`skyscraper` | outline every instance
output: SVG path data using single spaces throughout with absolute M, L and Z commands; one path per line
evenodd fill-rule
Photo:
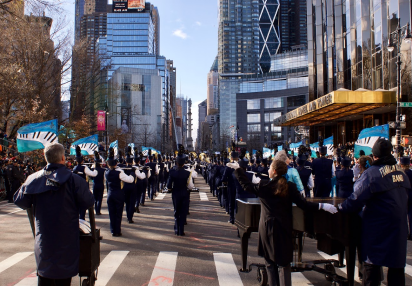
M 279 22 L 280 36 L 280 48 L 279 52 L 282 53 L 290 51 L 294 46 L 307 46 L 307 11 L 306 0 L 280 0 Z
M 214 62 L 207 77 L 207 115 L 214 115 L 218 113 L 219 111 L 219 98 L 218 81 L 219 77 L 218 68 L 218 57 L 216 57 Z
M 279 19 L 279 13 L 280 5 L 278 0 L 273 1 L 263 0 L 259 0 L 259 31 L 260 29 L 259 38 L 259 63 L 260 73 L 265 73 L 269 72 L 271 60 L 271 56 L 274 56 L 278 52 L 280 44 Z

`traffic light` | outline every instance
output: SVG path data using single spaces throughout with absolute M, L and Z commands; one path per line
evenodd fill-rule
M 412 145 L 412 136 L 405 136 L 401 139 L 403 139 L 403 145 Z

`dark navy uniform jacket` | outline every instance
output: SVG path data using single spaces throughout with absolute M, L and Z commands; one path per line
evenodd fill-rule
M 235 175 L 235 172 L 233 172 L 232 175 L 234 179 L 235 183 L 236 191 L 236 199 L 255 198 L 257 196 L 252 193 L 245 191 L 239 182 Z M 247 177 L 251 182 L 253 178 L 253 174 L 248 172 L 245 172 L 246 177 Z
M 167 186 L 168 189 L 172 190 L 172 196 L 175 197 L 189 197 L 190 194 L 188 190 L 188 180 L 191 173 L 191 172 L 183 168 L 179 168 L 176 166 L 170 170 Z
M 35 218 L 35 251 L 36 261 L 38 268 L 38 274 L 43 277 L 53 279 L 62 279 L 72 277 L 78 274 L 79 266 L 79 208 L 87 209 L 93 206 L 94 202 L 94 198 L 86 181 L 74 174 L 63 165 L 55 164 L 49 164 L 44 169 L 29 176 L 23 185 L 15 195 L 14 200 L 15 204 L 24 209 L 29 208 L 33 206 Z
M 337 189 L 337 193 L 338 197 L 343 198 L 348 198 L 353 192 L 353 186 L 354 184 L 353 179 L 354 175 L 352 170 L 340 169 L 342 170 L 336 171 Z
M 126 166 L 125 170 L 124 168 L 124 173 L 129 176 L 131 176 L 134 178 L 134 182 L 132 183 L 124 183 L 124 187 L 123 190 L 126 191 L 132 191 L 136 190 L 136 181 L 137 183 L 136 176 L 136 168 L 131 166 Z
M 332 177 L 332 170 L 333 160 L 328 159 L 324 157 L 323 157 L 315 159 L 312 163 L 312 172 L 315 176 L 315 181 L 318 180 L 331 179 Z
M 302 184 L 305 190 L 309 191 L 308 183 L 311 175 L 312 175 L 312 173 L 311 169 L 302 166 L 298 166 L 296 170 L 298 171 L 300 178 L 302 182 Z
M 356 182 L 354 186 L 354 192 L 340 207 L 340 211 L 347 212 L 357 212 L 361 211 L 362 223 L 362 261 L 366 261 L 371 264 L 395 268 L 404 268 L 406 263 L 407 238 L 408 232 L 407 220 L 408 200 L 407 189 L 411 187 L 408 177 L 398 165 L 374 165 L 379 163 L 375 161 L 375 164 L 366 170 Z M 392 164 L 396 163 L 394 158 Z
M 85 180 L 86 180 L 85 166 L 81 165 L 76 165 L 73 169 L 73 173 L 76 174 L 81 177 Z
M 98 173 L 99 174 L 95 177 L 92 177 L 93 183 L 93 189 L 104 189 L 104 173 L 106 170 L 106 169 L 101 167 L 97 167 L 92 170 L 96 170 Z

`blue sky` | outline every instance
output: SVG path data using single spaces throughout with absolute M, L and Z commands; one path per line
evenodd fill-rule
M 172 59 L 177 70 L 177 93 L 180 93 L 187 97 L 192 99 L 193 127 L 193 136 L 195 141 L 198 122 L 198 104 L 207 98 L 207 75 L 212 65 L 218 50 L 217 42 L 218 36 L 218 0 L 212 0 L 203 1 L 193 0 L 153 0 L 149 2 L 158 8 L 160 16 L 160 53 L 168 59 Z M 67 12 L 74 31 L 74 1 L 63 4 Z

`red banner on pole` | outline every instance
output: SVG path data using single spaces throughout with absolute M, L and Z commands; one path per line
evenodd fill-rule
M 105 119 L 106 113 L 105 111 L 98 111 L 97 114 L 97 130 L 100 131 L 105 131 L 106 129 L 106 123 Z

